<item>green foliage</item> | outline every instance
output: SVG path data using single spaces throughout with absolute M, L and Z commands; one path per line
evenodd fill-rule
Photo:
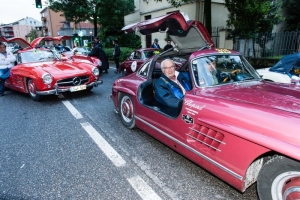
M 181 5 L 185 3 L 194 2 L 194 0 L 167 0 L 167 2 L 171 4 L 173 6 L 177 8 L 181 6 Z M 156 2 L 162 2 L 162 0 L 153 0 Z
M 122 62 L 127 59 L 130 54 L 135 48 L 121 47 L 120 50 L 121 48 L 120 62 Z M 104 50 L 109 60 L 113 60 L 113 54 L 114 48 L 106 48 L 102 49 Z
M 32 41 L 38 37 L 37 33 L 35 29 L 31 28 L 29 35 L 30 37 L 30 41 Z
M 87 20 L 94 24 L 94 36 L 98 36 L 97 35 L 98 26 L 100 26 L 103 36 L 113 35 L 117 35 L 121 34 L 121 29 L 124 25 L 124 16 L 130 13 L 134 10 L 134 0 L 116 0 L 112 1 L 104 0 L 90 0 L 86 1 L 80 0 L 49 0 L 50 5 L 49 7 L 56 12 L 62 12 L 67 21 L 72 22 L 78 23 Z
M 285 14 L 286 30 L 289 31 L 293 31 L 300 30 L 300 1 L 298 0 L 286 0 L 284 1 L 283 2 L 283 6 L 286 11 Z
M 118 41 L 120 42 L 118 43 L 125 47 L 134 48 L 132 49 L 137 49 L 142 47 L 141 43 L 141 39 L 140 36 L 133 34 L 124 34 L 120 36 Z
M 273 26 L 281 22 L 282 18 L 280 12 L 281 4 L 276 1 L 270 0 L 225 0 L 225 5 L 229 12 L 227 23 L 227 26 L 231 27 L 232 25 L 234 28 L 234 34 L 239 35 L 243 33 L 250 35 L 257 32 L 268 32 L 272 30 Z

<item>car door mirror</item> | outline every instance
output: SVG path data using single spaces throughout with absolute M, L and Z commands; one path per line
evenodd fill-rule
M 296 79 L 291 79 L 291 84 L 297 86 L 299 86 L 300 84 L 300 80 Z

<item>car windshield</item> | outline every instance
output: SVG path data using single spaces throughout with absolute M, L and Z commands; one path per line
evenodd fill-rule
M 195 81 L 198 87 L 212 86 L 221 84 L 238 82 L 248 80 L 254 80 L 261 79 L 257 73 L 253 68 L 247 61 L 246 59 L 241 56 L 237 55 L 216 55 L 214 56 L 210 56 L 197 58 L 192 61 L 191 66 L 193 73 Z
M 144 51 L 145 58 L 150 58 L 154 55 L 158 54 L 161 52 L 158 50 L 154 50 L 150 51 Z
M 24 63 L 38 62 L 45 61 L 53 61 L 58 58 L 53 52 L 45 50 L 32 50 L 34 51 L 29 51 L 20 53 L 19 56 L 19 62 Z

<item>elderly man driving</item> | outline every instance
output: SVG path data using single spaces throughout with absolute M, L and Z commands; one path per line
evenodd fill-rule
M 154 87 L 155 93 L 155 97 L 158 102 L 162 104 L 173 108 L 177 108 L 179 104 L 182 100 L 186 92 L 187 91 L 191 89 L 191 84 L 187 77 L 180 73 L 175 70 L 175 62 L 169 59 L 167 59 L 161 62 L 161 68 L 163 73 L 161 77 L 156 81 Z

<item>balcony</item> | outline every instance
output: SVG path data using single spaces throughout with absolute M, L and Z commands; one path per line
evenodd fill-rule
M 44 22 L 48 21 L 47 20 L 46 17 L 41 17 L 41 21 Z
M 46 26 L 44 26 L 42 27 L 44 31 L 48 31 L 48 27 Z

